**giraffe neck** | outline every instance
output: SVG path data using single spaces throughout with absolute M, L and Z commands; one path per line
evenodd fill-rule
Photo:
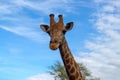
M 63 62 L 68 76 L 69 78 L 69 80 L 84 80 L 84 78 L 83 78 L 79 68 L 74 59 L 69 48 L 65 38 L 64 39 L 62 43 L 59 48 Z

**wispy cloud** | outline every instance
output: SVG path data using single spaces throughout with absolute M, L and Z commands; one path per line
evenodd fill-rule
M 57 13 L 60 11 L 62 11 L 62 13 L 64 9 L 64 13 L 65 12 L 73 12 L 73 14 L 76 7 L 74 6 L 87 6 L 85 2 L 84 1 L 80 1 L 76 2 L 73 0 L 63 0 L 59 1 L 53 0 L 45 1 L 47 0 L 42 1 L 44 0 L 38 0 L 34 2 L 35 1 L 29 0 L 17 0 L 15 1 L 10 1 L 4 2 L 6 1 L 1 1 L 0 5 L 1 4 L 0 10 L 1 8 L 1 13 L 10 13 L 19 12 L 23 10 L 23 8 L 26 8 L 39 11 L 40 12 L 48 14 L 52 12 Z M 77 5 L 74 5 L 75 4 Z
M 44 0 L 46 1 L 39 0 L 35 1 L 29 0 L 23 0 L 7 1 L 7 2 L 3 0 L 3 1 L 0 2 L 0 15 L 1 13 L 0 18 L 1 18 L 0 21 L 1 23 L 0 28 L 1 28 L 8 31 L 16 34 L 22 36 L 29 38 L 33 40 L 39 41 L 39 42 L 47 40 L 40 31 L 38 31 L 39 24 L 45 21 L 41 16 L 41 15 L 53 13 L 57 14 L 57 13 L 65 11 L 64 12 L 64 13 L 69 12 L 73 12 L 73 11 L 75 7 L 71 7 L 70 4 L 73 3 L 73 0 L 68 0 L 70 1 L 66 0 L 57 1 L 51 0 L 48 1 Z M 30 15 L 34 15 L 31 13 L 32 11 L 34 14 L 35 15 L 39 17 L 40 18 L 32 18 L 34 17 Z M 29 13 L 24 10 L 25 9 L 29 11 L 30 9 L 30 11 Z M 35 13 L 34 12 L 35 11 L 39 13 Z
M 113 1 L 114 0 L 109 1 L 105 1 L 101 0 L 98 1 L 96 0 L 97 5 L 98 3 L 97 13 L 94 14 L 95 18 L 93 24 L 96 29 L 100 34 L 100 35 L 92 37 L 93 41 L 86 41 L 86 48 L 91 52 L 80 52 L 79 57 L 76 57 L 76 60 L 82 62 L 87 65 L 87 67 L 93 72 L 93 76 L 94 75 L 101 78 L 101 80 L 114 80 L 114 79 L 118 80 L 120 79 L 119 75 L 120 69 L 119 71 L 120 63 L 120 45 L 120 22 L 120 9 L 119 11 L 120 6 L 120 2 L 119 0 Z
M 39 42 L 47 40 L 48 39 L 44 36 L 42 35 L 44 34 L 39 31 L 38 30 L 39 24 L 45 21 L 43 17 L 40 16 L 42 15 L 44 16 L 50 14 L 50 13 L 54 13 L 57 14 L 62 12 L 63 13 L 75 13 L 77 12 L 73 10 L 76 10 L 76 6 L 70 6 L 75 4 L 79 6 L 83 5 L 81 6 L 86 6 L 85 2 L 83 1 L 76 2 L 72 0 L 63 0 L 59 1 L 51 0 L 48 1 L 44 0 L 45 1 L 41 0 L 34 1 L 32 0 L 23 0 L 7 1 L 7 2 L 3 0 L 0 3 L 1 7 L 0 5 L 0 15 L 1 13 L 0 18 L 1 18 L 0 21 L 1 24 L 0 27 L 1 28 L 8 31 L 16 34 L 22 36 L 29 38 L 33 40 L 39 41 Z M 36 18 L 35 18 L 31 15 L 39 16 Z M 24 10 L 26 9 L 27 11 Z M 33 12 L 35 11 L 36 13 Z M 27 12 L 28 11 L 30 12 Z
M 29 38 L 38 42 L 44 42 L 45 41 L 45 37 L 43 37 L 41 33 L 31 28 L 23 27 L 17 27 L 19 26 L 15 27 L 10 27 L 6 26 L 8 27 L 4 26 L 0 26 L 0 28 L 4 29 L 5 30 L 16 34 L 21 36 Z M 47 41 L 47 38 L 46 39 Z
M 33 76 L 27 78 L 26 80 L 54 80 L 53 76 L 47 73 L 43 74 L 40 74 Z

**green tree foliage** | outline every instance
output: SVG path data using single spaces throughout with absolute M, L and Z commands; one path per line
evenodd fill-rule
M 56 61 L 56 63 L 49 67 L 50 71 L 48 72 L 52 75 L 53 75 L 55 80 L 69 80 L 64 67 L 63 64 L 58 61 Z M 90 71 L 82 64 L 80 63 L 78 63 L 78 65 L 82 73 L 85 78 L 85 80 L 101 80 L 98 78 L 93 78 Z
M 52 75 L 54 75 L 55 80 L 68 80 L 68 78 L 64 67 L 59 61 L 55 61 L 57 62 L 53 65 L 49 67 L 49 68 L 52 70 L 48 72 Z

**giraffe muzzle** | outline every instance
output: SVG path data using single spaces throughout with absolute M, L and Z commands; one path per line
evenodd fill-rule
M 50 49 L 55 50 L 58 48 L 59 48 L 59 43 L 50 43 Z

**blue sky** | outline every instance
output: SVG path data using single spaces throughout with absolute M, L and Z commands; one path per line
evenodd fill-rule
M 83 63 L 93 74 L 92 75 L 96 77 L 100 77 L 101 79 L 102 80 L 114 80 L 115 77 L 117 79 L 115 80 L 120 80 L 119 74 L 120 70 L 119 68 L 120 66 L 120 30 L 120 0 L 106 0 L 108 1 L 102 0 L 0 0 L 0 37 L 1 35 L 0 42 L 1 46 L 0 47 L 0 80 L 54 80 L 53 77 L 48 74 L 48 66 L 52 65 L 57 60 L 61 60 L 59 52 L 59 50 L 53 51 L 49 49 L 49 36 L 45 33 L 39 28 L 39 25 L 45 23 L 45 24 L 49 24 L 49 16 L 50 12 L 55 14 L 55 19 L 57 22 L 58 18 L 58 14 L 62 14 L 64 17 L 64 22 L 66 23 L 72 21 L 74 22 L 74 26 L 72 30 L 68 32 L 67 31 L 66 38 L 67 40 L 72 53 L 76 61 L 79 62 Z

